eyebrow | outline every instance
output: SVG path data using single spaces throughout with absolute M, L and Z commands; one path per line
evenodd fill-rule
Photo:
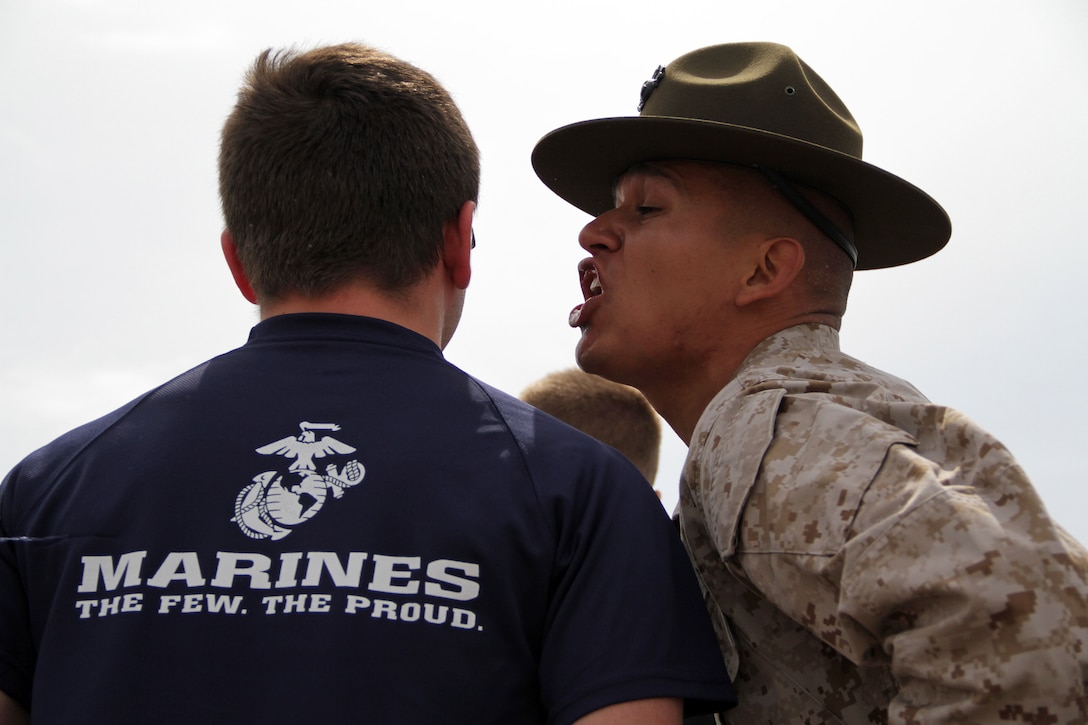
M 616 193 L 620 185 L 625 181 L 642 176 L 661 179 L 678 189 L 683 187 L 679 176 L 674 172 L 655 162 L 640 162 L 632 166 L 617 178 L 612 188 L 613 203 L 616 199 Z

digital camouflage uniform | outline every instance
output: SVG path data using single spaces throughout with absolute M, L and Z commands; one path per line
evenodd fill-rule
M 681 492 L 680 512 L 684 536 L 708 594 L 741 705 L 720 718 L 729 723 L 931 723 L 972 722 L 1082 723 L 1088 719 L 1088 552 L 1053 522 L 1025 474 L 1002 445 L 961 413 L 931 404 L 911 385 L 840 353 L 835 329 L 807 324 L 786 330 L 762 342 L 704 412 L 693 434 Z

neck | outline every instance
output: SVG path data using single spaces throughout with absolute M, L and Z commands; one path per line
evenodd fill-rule
M 759 343 L 784 329 L 803 324 L 821 324 L 839 330 L 842 317 L 834 313 L 810 312 L 759 328 L 746 338 L 735 335 L 731 336 L 731 344 L 703 362 L 683 369 L 674 369 L 641 385 L 635 385 L 685 444 L 689 445 L 695 428 L 703 412 L 717 394 L 736 376 L 747 357 Z
M 391 322 L 423 335 L 443 348 L 448 341 L 448 310 L 439 291 L 435 289 L 435 280 L 428 278 L 401 295 L 390 294 L 361 282 L 351 282 L 331 292 L 316 296 L 308 296 L 294 293 L 272 300 L 260 300 L 260 316 L 262 320 L 279 315 L 303 313 L 335 313 L 371 317 Z
M 734 376 L 753 345 L 722 352 L 712 360 L 708 359 L 696 366 L 682 366 L 643 385 L 636 385 L 655 409 L 685 444 L 689 446 L 695 426 L 708 404 Z

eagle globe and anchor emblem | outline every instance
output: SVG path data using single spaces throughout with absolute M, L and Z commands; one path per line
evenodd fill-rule
M 315 460 L 332 455 L 347 455 L 355 452 L 355 448 L 327 435 L 318 436 L 317 431 L 339 431 L 338 424 L 299 422 L 300 433 L 296 436 L 289 436 L 255 449 L 257 453 L 264 455 L 278 455 L 292 460 L 285 474 L 281 469 L 261 472 L 237 495 L 232 522 L 236 523 L 244 534 L 252 538 L 278 540 L 287 536 L 294 528 L 314 517 L 324 506 L 330 492 L 334 500 L 341 498 L 345 490 L 359 484 L 365 475 L 364 466 L 356 459 L 349 460 L 340 468 L 330 462 L 322 473 L 318 473 Z

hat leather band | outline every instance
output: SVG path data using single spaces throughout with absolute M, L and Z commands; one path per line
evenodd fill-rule
M 797 190 L 786 178 L 776 171 L 763 167 L 758 167 L 760 171 L 768 180 L 790 203 L 823 233 L 834 242 L 850 257 L 852 264 L 856 269 L 858 258 L 858 251 L 853 242 L 832 222 L 804 197 Z

